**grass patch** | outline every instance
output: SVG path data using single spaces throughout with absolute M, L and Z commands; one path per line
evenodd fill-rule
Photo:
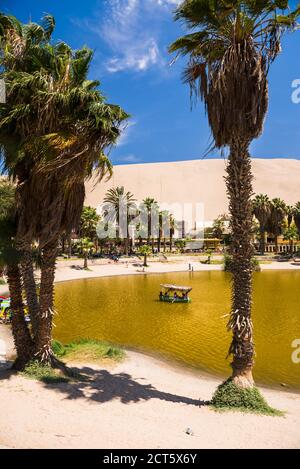
M 284 412 L 278 410 L 270 407 L 260 392 L 256 387 L 245 389 L 241 388 L 235 384 L 231 378 L 220 385 L 217 389 L 211 401 L 211 405 L 215 410 L 224 411 L 228 410 L 252 413 L 270 416 L 284 416 Z
M 66 345 L 61 344 L 59 341 L 52 341 L 52 348 L 55 355 L 60 358 L 63 357 L 75 360 L 84 361 L 97 361 L 105 359 L 109 359 L 115 361 L 119 361 L 124 358 L 125 354 L 123 350 L 117 346 L 111 344 L 107 342 L 89 339 L 81 339 L 81 340 L 72 342 Z
M 69 379 L 59 374 L 58 370 L 55 370 L 48 365 L 43 365 L 35 361 L 29 363 L 21 374 L 26 377 L 32 379 L 38 380 L 48 384 L 60 383 L 64 383 L 69 382 Z

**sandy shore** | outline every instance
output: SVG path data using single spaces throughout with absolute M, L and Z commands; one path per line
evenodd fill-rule
M 270 404 L 287 412 L 286 418 L 272 417 L 263 417 L 249 414 L 233 413 L 217 413 L 202 403 L 210 399 L 219 382 L 217 379 L 171 366 L 162 361 L 134 352 L 128 352 L 124 362 L 114 365 L 101 366 L 89 365 L 78 365 L 79 370 L 85 374 L 87 379 L 70 384 L 54 384 L 48 385 L 4 372 L 0 372 L 0 445 L 15 448 L 213 448 L 300 448 L 300 416 L 299 395 L 266 389 L 262 391 Z M 186 433 L 187 428 L 192 430 L 192 436 Z
M 167 262 L 153 261 L 149 260 L 149 267 L 143 270 L 141 265 L 139 268 L 136 264 L 141 262 L 140 260 L 132 261 L 123 260 L 118 263 L 108 262 L 90 261 L 88 270 L 82 270 L 83 260 L 74 260 L 62 262 L 58 262 L 56 272 L 55 281 L 58 282 L 90 278 L 97 278 L 111 276 L 134 275 L 140 275 L 179 272 L 188 272 L 189 264 L 191 264 L 195 272 L 214 271 L 222 271 L 222 265 L 211 265 L 201 264 L 198 257 L 192 257 L 185 260 L 173 258 Z M 271 263 L 261 264 L 262 271 L 269 270 L 300 270 L 300 264 L 296 264 L 292 262 L 269 262 Z M 7 294 L 8 290 L 8 285 L 0 285 L 0 294 Z

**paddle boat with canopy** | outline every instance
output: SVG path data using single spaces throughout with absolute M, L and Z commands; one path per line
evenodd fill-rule
M 166 284 L 162 284 L 161 287 L 161 291 L 159 295 L 159 297 L 160 301 L 164 302 L 173 303 L 190 303 L 191 299 L 189 298 L 189 294 L 192 289 L 192 287 L 181 286 L 175 285 Z

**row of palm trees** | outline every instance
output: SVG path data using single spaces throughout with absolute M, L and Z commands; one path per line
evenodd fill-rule
M 293 206 L 286 204 L 284 200 L 277 198 L 270 200 L 268 196 L 264 194 L 258 194 L 253 201 L 253 211 L 255 218 L 259 221 L 260 241 L 260 251 L 263 256 L 265 252 L 266 234 L 269 233 L 273 235 L 275 240 L 275 249 L 277 254 L 279 250 L 278 241 L 279 236 L 283 235 L 284 239 L 291 242 L 292 249 L 293 251 L 293 243 L 299 239 L 300 233 L 300 201 Z
M 107 103 L 99 88 L 99 82 L 87 79 L 93 54 L 87 47 L 75 51 L 65 42 L 55 43 L 52 38 L 55 25 L 54 17 L 47 15 L 40 24 L 33 23 L 23 24 L 14 17 L 0 14 L 0 60 L 1 78 L 5 80 L 7 94 L 5 103 L 0 103 L 0 129 L 1 161 L 6 173 L 14 183 L 15 190 L 14 205 L 5 216 L 10 220 L 11 234 L 6 239 L 6 250 L 16 253 L 7 257 L 7 275 L 11 299 L 13 333 L 17 352 L 16 368 L 22 369 L 32 358 L 52 365 L 56 363 L 51 346 L 55 265 L 59 239 L 62 234 L 68 234 L 78 226 L 85 196 L 85 180 L 96 172 L 100 180 L 112 173 L 111 165 L 104 152 L 116 142 L 128 115 L 118 106 Z M 40 254 L 41 278 L 38 290 L 34 273 L 33 250 L 36 245 Z M 23 288 L 31 319 L 30 329 L 24 318 Z
M 132 249 L 132 237 L 136 236 L 140 249 L 145 239 L 147 246 L 151 246 L 153 254 L 155 250 L 155 240 L 157 240 L 157 251 L 160 252 L 163 244 L 163 251 L 166 252 L 166 239 L 169 238 L 169 248 L 172 252 L 173 245 L 173 241 L 176 225 L 174 217 L 168 210 L 161 210 L 158 203 L 154 198 L 148 197 L 143 200 L 141 204 L 138 204 L 132 193 L 128 191 L 122 186 L 114 188 L 108 190 L 104 197 L 102 210 L 103 216 L 106 222 L 114 224 L 116 228 L 115 235 L 116 239 L 124 238 L 124 252 L 127 256 Z M 140 220 L 136 227 L 137 233 L 130 233 L 130 224 L 137 216 Z M 125 216 L 125 220 L 123 232 L 121 232 L 120 228 L 122 216 L 122 209 L 124 209 Z M 155 235 L 155 223 L 157 221 L 157 232 Z

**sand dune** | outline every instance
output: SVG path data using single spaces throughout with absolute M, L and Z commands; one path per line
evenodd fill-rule
M 155 163 L 115 166 L 113 176 L 110 181 L 95 185 L 95 181 L 90 181 L 87 185 L 86 204 L 96 207 L 100 204 L 106 191 L 110 188 L 123 185 L 127 190 L 132 192 L 139 202 L 148 196 L 154 198 L 160 203 L 203 203 L 205 212 L 204 217 L 206 221 L 212 220 L 222 213 L 227 212 L 228 205 L 224 179 L 226 163 L 223 159 L 203 159 L 205 160 L 186 161 L 170 163 Z M 253 159 L 252 164 L 254 176 L 254 193 L 267 193 L 271 198 L 282 197 L 287 203 L 292 204 L 300 200 L 300 190 L 299 186 L 300 176 L 300 161 L 293 159 Z

